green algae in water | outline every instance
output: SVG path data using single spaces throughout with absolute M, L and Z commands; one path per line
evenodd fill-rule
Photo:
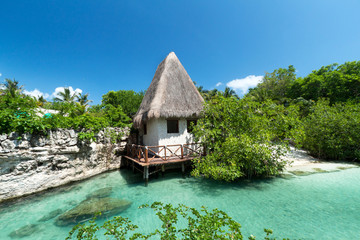
M 121 213 L 122 216 L 127 217 L 137 224 L 144 233 L 150 232 L 154 227 L 159 227 L 160 223 L 151 209 L 137 209 L 142 204 L 157 201 L 175 204 L 181 203 L 193 207 L 200 208 L 203 204 L 209 208 L 217 208 L 225 211 L 242 225 L 243 234 L 246 238 L 251 234 L 256 235 L 258 240 L 264 237 L 263 228 L 273 228 L 275 237 L 287 237 L 293 239 L 357 239 L 360 233 L 360 221 L 358 215 L 360 211 L 360 167 L 336 172 L 332 172 L 325 174 L 315 174 L 284 179 L 280 178 L 275 178 L 263 180 L 245 181 L 234 183 L 220 183 L 210 180 L 190 178 L 183 179 L 180 173 L 167 173 L 164 178 L 151 179 L 149 186 L 145 188 L 141 175 L 134 175 L 131 171 L 124 170 L 108 173 L 74 185 L 74 191 L 53 191 L 23 199 L 14 203 L 0 205 L 0 239 L 12 239 L 8 234 L 22 227 L 30 224 L 42 226 L 23 239 L 65 239 L 72 226 L 60 227 L 55 226 L 56 217 L 45 222 L 37 222 L 41 218 L 58 209 L 68 211 L 87 198 L 88 194 L 107 187 L 112 187 L 110 198 L 127 199 L 133 204 Z M 104 219 L 98 222 L 103 223 Z
M 324 173 L 329 172 L 320 168 L 313 168 L 313 170 L 319 173 Z

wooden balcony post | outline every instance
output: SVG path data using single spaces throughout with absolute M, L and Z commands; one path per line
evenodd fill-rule
M 145 162 L 148 163 L 149 162 L 148 155 L 148 148 L 149 147 L 145 146 Z
M 166 151 L 167 145 L 165 145 L 164 148 L 165 158 L 165 162 L 166 160 Z
M 184 152 L 183 145 L 182 143 L 181 145 L 181 159 L 183 159 Z

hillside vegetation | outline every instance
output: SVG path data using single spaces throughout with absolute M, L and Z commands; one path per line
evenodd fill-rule
M 120 127 L 131 126 L 131 118 L 134 113 L 134 109 L 138 108 L 142 100 L 144 93 L 137 93 L 133 91 L 127 91 L 123 90 L 115 92 L 111 91 L 103 96 L 102 104 L 91 106 L 88 104 L 92 101 L 88 99 L 88 94 L 83 95 L 72 93 L 69 88 L 65 88 L 63 92 L 60 92 L 59 96 L 50 101 L 45 100 L 43 97 L 37 98 L 31 97 L 23 93 L 23 86 L 20 86 L 18 81 L 14 80 L 6 79 L 1 89 L 0 102 L 0 134 L 13 132 L 24 133 L 46 133 L 47 130 L 59 128 L 71 128 L 83 132 L 79 136 L 90 139 L 93 139 L 95 133 L 106 127 Z M 55 110 L 50 113 L 46 113 L 48 110 Z
M 315 70 L 305 77 L 297 77 L 293 66 L 277 69 L 271 73 L 267 73 L 260 83 L 241 99 L 234 93 L 230 93 L 228 87 L 224 92 L 216 90 L 204 91 L 202 87 L 198 87 L 206 100 L 202 119 L 199 120 L 194 132 L 196 137 L 202 141 L 208 149 L 209 154 L 204 158 L 195 162 L 194 174 L 216 179 L 230 181 L 243 177 L 247 177 L 276 175 L 279 171 L 283 170 L 285 163 L 280 159 L 289 143 L 307 150 L 313 156 L 326 160 L 360 161 L 360 61 L 348 62 L 341 65 L 334 64 Z

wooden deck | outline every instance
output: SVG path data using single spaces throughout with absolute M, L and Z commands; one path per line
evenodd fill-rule
M 150 162 L 147 163 L 131 157 L 129 156 L 123 156 L 127 159 L 134 162 L 143 167 L 146 166 L 154 166 L 168 164 L 172 164 L 185 162 L 193 160 L 193 159 L 197 157 L 190 157 L 180 158 L 176 157 L 170 158 L 165 161 L 163 159 L 159 158 L 155 158 Z
M 165 166 L 169 164 L 181 164 L 183 174 L 185 170 L 185 163 L 190 161 L 196 158 L 203 156 L 204 152 L 204 147 L 199 143 L 190 143 L 188 144 L 162 145 L 158 146 L 146 146 L 131 144 L 133 145 L 127 145 L 127 155 L 123 157 L 125 157 L 131 164 L 134 171 L 136 169 L 143 172 L 146 186 L 150 175 L 159 171 L 165 172 Z M 149 172 L 150 167 L 152 167 L 153 171 Z M 140 169 L 136 167 L 140 165 Z

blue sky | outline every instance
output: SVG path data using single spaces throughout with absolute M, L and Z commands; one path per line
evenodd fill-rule
M 217 86 L 222 90 L 227 84 L 235 88 L 239 94 L 258 82 L 264 74 L 280 67 L 295 66 L 298 76 L 305 76 L 313 70 L 330 63 L 360 60 L 360 0 L 344 0 L 340 1 L 328 0 L 267 0 L 199 1 L 189 0 L 177 1 L 153 0 L 149 1 L 93 0 L 39 0 L 7 1 L 1 0 L 0 9 L 0 79 L 2 83 L 5 78 L 17 79 L 29 93 L 36 89 L 50 98 L 56 88 L 70 87 L 89 94 L 96 104 L 101 102 L 101 96 L 111 90 L 145 90 L 149 86 L 157 66 L 169 52 L 174 51 L 193 80 L 208 90 Z

